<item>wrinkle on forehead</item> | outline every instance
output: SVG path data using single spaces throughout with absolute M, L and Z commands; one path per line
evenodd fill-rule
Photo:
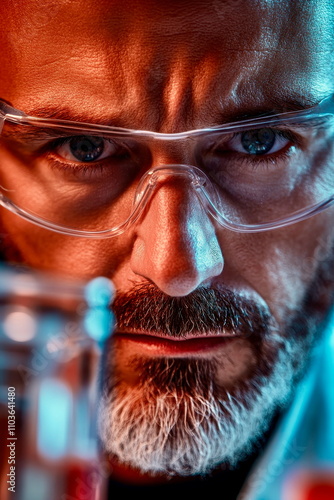
M 116 110 L 119 115 L 130 117 L 132 121 L 119 125 L 137 128 L 148 128 L 173 132 L 214 122 L 215 104 L 219 102 L 221 107 L 236 107 L 251 103 L 259 103 L 270 94 L 282 92 L 282 88 L 291 88 L 292 93 L 302 89 L 326 94 L 333 83 L 333 23 L 334 7 L 329 0 L 310 0 L 306 3 L 301 0 L 216 0 L 168 1 L 148 0 L 123 2 L 116 0 L 86 1 L 48 0 L 39 5 L 31 1 L 3 0 L 0 10 L 6 28 L 0 32 L 0 44 L 3 38 L 7 50 L 0 54 L 0 65 L 10 68 L 8 73 L 16 73 L 7 86 L 26 96 L 32 95 L 32 100 L 44 95 L 64 102 L 69 105 L 95 107 L 95 114 Z
M 229 50 L 246 51 L 275 50 L 278 46 L 277 42 L 290 44 L 292 38 L 296 41 L 304 41 L 307 36 L 317 46 L 326 38 L 327 43 L 333 36 L 333 22 L 334 10 L 332 0 L 242 0 L 169 0 L 162 2 L 155 0 L 128 1 L 114 0 L 78 0 L 74 2 L 67 0 L 45 0 L 41 3 L 37 3 L 33 0 L 2 0 L 0 7 L 0 21 L 3 25 L 2 35 L 9 36 L 20 45 L 20 34 L 24 35 L 21 40 L 27 42 L 40 41 L 43 45 L 43 39 L 46 33 L 55 46 L 58 38 L 65 40 L 70 37 L 73 41 L 91 38 L 104 39 L 117 44 L 130 39 L 141 44 L 154 45 L 158 44 L 161 49 L 172 49 L 175 44 L 185 43 L 192 46 L 195 53 L 201 52 L 201 46 L 211 43 L 210 49 L 218 49 L 223 35 L 225 47 Z

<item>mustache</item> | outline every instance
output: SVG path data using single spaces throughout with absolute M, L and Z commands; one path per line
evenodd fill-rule
M 251 299 L 247 299 L 228 289 L 206 288 L 202 287 L 197 289 L 187 296 L 179 297 L 172 297 L 165 294 L 152 284 L 146 284 L 134 285 L 130 291 L 116 294 L 113 307 L 117 323 L 117 329 L 121 331 L 131 329 L 147 332 L 159 332 L 159 335 L 171 337 L 178 339 L 186 338 L 190 335 L 205 336 L 212 332 L 224 334 L 236 334 L 246 337 L 253 335 L 262 337 L 268 334 L 272 322 L 272 318 L 265 307 L 259 305 Z

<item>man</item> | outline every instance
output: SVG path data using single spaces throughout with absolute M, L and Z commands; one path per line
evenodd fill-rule
M 2 1 L 1 6 L 0 96 L 7 118 L 2 131 L 0 189 L 9 210 L 1 209 L 4 260 L 87 279 L 101 274 L 113 279 L 117 292 L 114 306 L 118 324 L 106 357 L 107 371 L 101 403 L 99 427 L 102 445 L 111 462 L 116 491 L 116 483 L 172 485 L 180 489 L 215 484 L 231 499 L 237 497 L 256 458 L 261 456 L 282 415 L 296 396 L 296 385 L 308 372 L 313 346 L 319 346 L 333 299 L 333 209 L 328 201 L 334 192 L 333 111 L 333 5 L 325 0 L 313 1 L 220 0 L 204 1 L 66 1 Z M 19 111 L 47 122 L 20 121 Z M 67 120 L 94 125 L 87 128 L 54 120 Z M 215 131 L 230 122 L 238 126 Z M 310 218 L 312 205 L 319 213 Z M 117 127 L 99 130 L 98 125 Z

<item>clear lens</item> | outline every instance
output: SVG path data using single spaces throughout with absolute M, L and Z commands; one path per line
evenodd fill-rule
M 39 135 L 39 129 L 6 123 L 4 127 L 0 147 L 0 193 L 21 209 L 56 225 L 80 231 L 101 231 L 122 225 L 130 215 L 135 189 L 134 179 L 138 176 L 138 167 L 135 151 L 123 141 L 114 141 L 110 138 L 94 136 L 75 135 L 69 136 L 65 134 L 61 137 L 49 130 L 48 137 Z
M 164 148 L 181 151 L 190 166 L 158 166 L 151 172 L 158 136 L 109 133 L 100 136 L 94 131 L 65 128 L 56 129 L 21 125 L 5 122 L 0 143 L 0 195 L 34 218 L 43 220 L 47 225 L 79 232 L 106 232 L 118 234 L 139 216 L 142 208 L 157 189 L 162 189 L 167 176 L 175 177 L 175 182 L 180 183 L 180 174 L 188 179 L 187 186 L 195 191 L 206 208 L 218 221 L 233 228 L 267 224 L 283 219 L 329 199 L 334 194 L 334 133 L 333 120 L 327 118 L 318 123 L 311 122 L 295 123 L 263 123 L 257 127 L 207 132 L 179 137 L 163 138 Z
M 211 139 L 207 147 L 202 149 L 202 163 L 217 192 L 214 203 L 218 213 L 232 224 L 246 225 L 266 224 L 286 218 L 295 213 L 329 199 L 334 193 L 334 154 L 333 127 L 294 127 L 288 130 L 284 128 L 276 129 L 265 128 Z

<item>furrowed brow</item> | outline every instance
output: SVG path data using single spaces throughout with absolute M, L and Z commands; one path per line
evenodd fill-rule
M 32 141 L 46 141 L 54 138 L 65 137 L 72 135 L 90 134 L 89 128 L 94 126 L 107 128 L 111 127 L 121 128 L 120 120 L 112 119 L 109 115 L 108 119 L 104 116 L 97 115 L 93 116 L 84 112 L 77 112 L 67 107 L 44 105 L 46 106 L 27 109 L 23 110 L 27 116 L 27 120 L 32 119 L 29 123 L 23 121 L 18 124 L 15 120 L 16 125 L 12 125 L 9 117 L 8 122 L 11 130 L 7 130 L 7 135 L 5 126 L 2 135 L 15 136 L 15 140 L 23 142 L 28 140 Z M 61 120 L 65 123 L 60 127 L 51 123 L 48 124 L 41 122 L 34 124 L 33 119 L 38 118 L 49 120 Z M 81 132 L 80 128 L 82 125 L 84 129 Z
M 25 110 L 28 117 L 36 117 L 49 120 L 62 120 L 75 123 L 68 123 L 68 129 L 64 129 L 56 127 L 52 128 L 52 124 L 44 127 L 42 122 L 35 126 L 32 124 L 22 124 L 22 126 L 15 126 L 15 140 L 23 143 L 28 141 L 41 142 L 61 137 L 72 135 L 88 135 L 93 132 L 88 129 L 75 131 L 72 127 L 76 124 L 80 126 L 84 125 L 101 127 L 123 128 L 124 126 L 119 119 L 103 116 L 98 114 L 93 117 L 86 112 L 78 112 L 68 107 L 52 106 L 47 104 L 41 107 Z M 278 98 L 274 96 L 264 104 L 240 109 L 231 111 L 227 109 L 222 110 L 222 106 L 217 106 L 220 118 L 216 122 L 211 124 L 214 128 L 228 124 L 262 118 L 274 119 L 276 115 L 283 113 L 294 111 L 304 111 L 317 105 L 323 96 L 316 96 L 319 98 L 305 98 L 293 99 L 281 96 Z M 304 129 L 316 126 L 320 121 L 311 119 L 301 125 Z M 93 134 L 107 134 L 113 131 L 103 130 L 97 131 Z M 296 126 L 300 126 L 298 119 L 296 116 Z M 294 125 L 294 122 L 289 122 L 290 127 Z M 5 129 L 2 135 L 6 135 Z
M 267 99 L 262 103 L 255 106 L 243 106 L 242 110 L 238 110 L 231 112 L 224 110 L 222 104 L 221 115 L 221 120 L 226 123 L 230 123 L 247 120 L 268 117 L 268 118 L 288 112 L 298 112 L 305 111 L 318 105 L 325 96 L 321 96 L 318 98 L 306 98 L 292 99 L 287 96 L 276 97 L 274 96 L 269 99 Z
M 64 131 L 60 129 L 45 128 L 41 127 L 37 127 L 22 125 L 18 125 L 9 129 L 5 127 L 2 132 L 2 136 L 6 138 L 12 139 L 23 144 L 28 142 L 32 142 L 36 143 L 40 142 L 42 143 L 46 141 L 62 137 L 67 137 L 75 134 Z M 81 134 L 78 131 L 78 135 L 83 135 Z
M 275 100 L 267 105 L 255 106 L 241 109 L 231 112 L 226 110 L 219 112 L 219 118 L 210 126 L 217 126 L 241 121 L 267 117 L 269 118 L 282 113 L 293 111 L 304 111 L 311 107 L 317 105 L 319 101 L 288 101 L 283 99 L 279 101 Z M 52 120 L 53 119 L 70 121 L 84 124 L 99 125 L 120 128 L 133 128 L 129 122 L 125 123 L 118 117 L 92 116 L 84 112 L 79 113 L 69 108 L 63 108 L 47 106 L 42 108 L 36 108 L 29 111 L 29 116 L 44 118 Z
M 34 108 L 32 108 L 27 111 L 25 110 L 26 114 L 30 116 L 42 118 L 62 120 L 78 122 L 85 123 L 91 123 L 101 125 L 120 127 L 122 126 L 115 116 L 113 119 L 110 112 L 107 117 L 98 113 L 95 113 L 94 116 L 90 113 L 83 111 L 78 111 L 69 107 L 63 107 L 50 105 L 46 104 L 46 105 Z
M 87 130 L 72 129 L 69 127 L 64 129 L 48 127 L 25 125 L 11 125 L 9 129 L 4 127 L 2 131 L 2 136 L 17 143 L 25 144 L 29 143 L 37 145 L 45 143 L 62 137 L 66 137 L 86 135 L 98 135 L 106 137 L 115 135 L 115 131 L 106 129 L 104 130 Z M 292 121 L 285 122 L 280 120 L 275 120 L 276 114 L 266 115 L 263 116 L 265 123 L 268 118 L 266 126 L 271 127 L 310 129 L 319 126 L 328 118 L 308 118 L 307 121 L 300 121 L 297 117 Z M 249 123 L 249 129 L 255 128 L 258 124 L 252 120 L 259 117 L 259 115 L 248 117 Z M 221 124 L 210 130 L 214 131 L 220 128 L 224 129 L 227 124 Z M 240 124 L 245 121 L 245 117 L 243 120 L 236 122 L 230 122 L 230 125 L 235 125 Z M 244 123 L 244 130 L 246 130 L 246 123 Z M 225 132 L 229 132 L 228 127 Z M 175 134 L 169 134 L 172 136 Z

